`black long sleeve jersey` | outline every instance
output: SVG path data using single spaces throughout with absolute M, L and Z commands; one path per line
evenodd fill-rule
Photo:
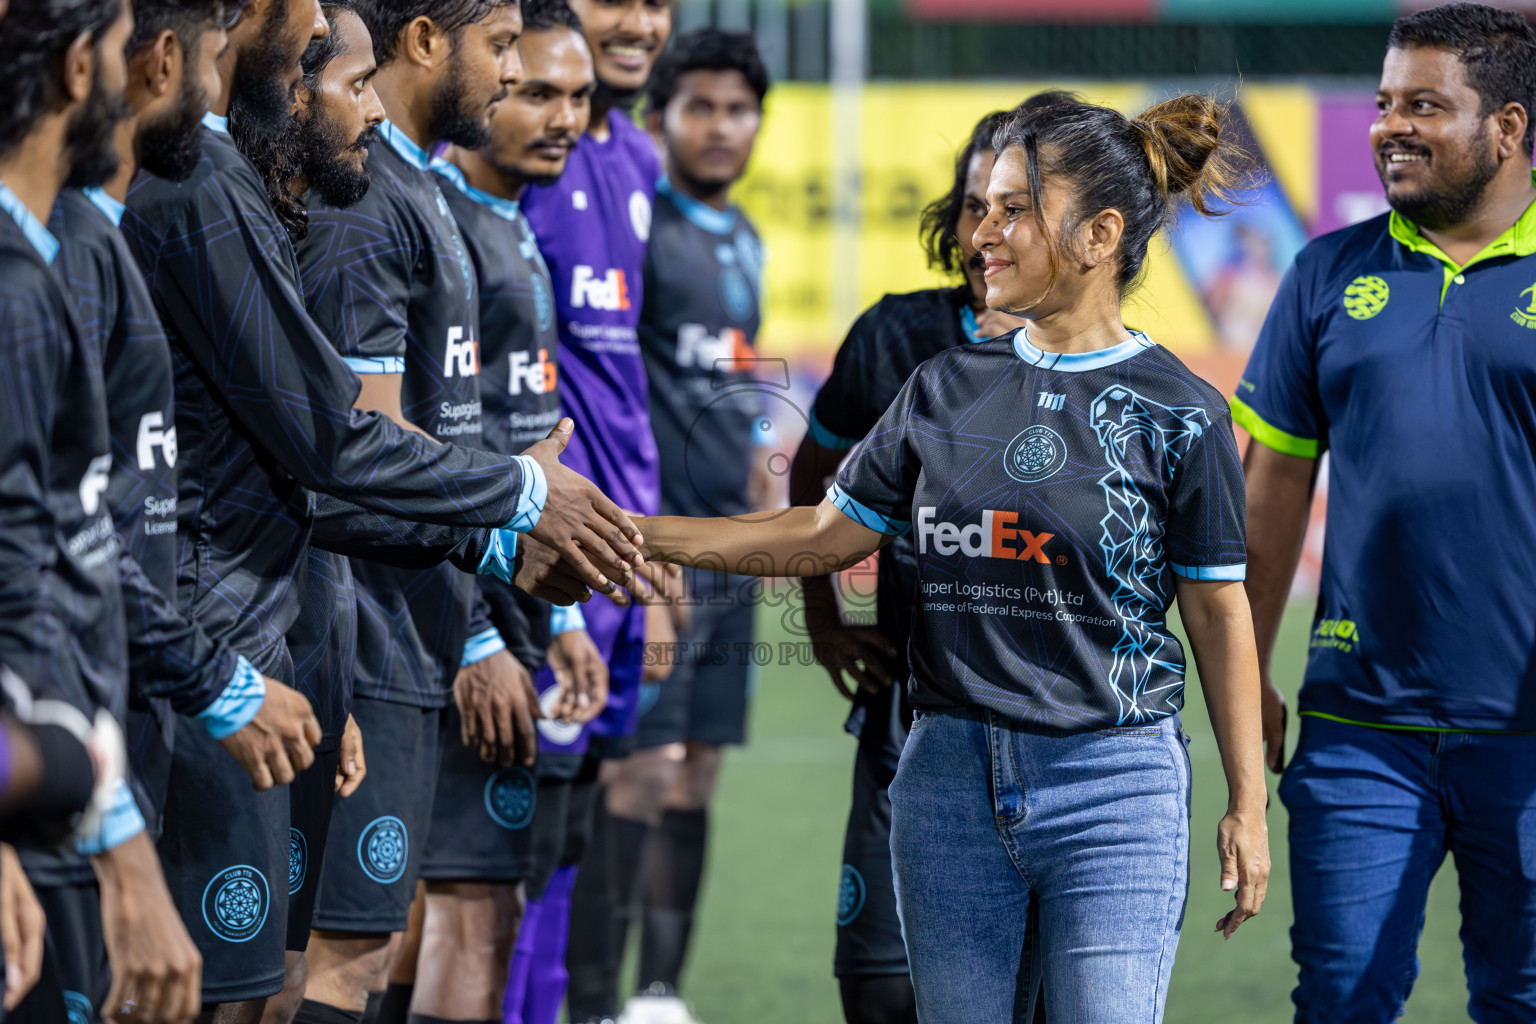
M 427 165 L 429 155 L 387 121 L 369 158 L 372 181 L 366 197 L 347 210 L 329 207 L 310 195 L 310 232 L 297 248 L 307 308 L 342 358 L 357 374 L 401 374 L 401 410 L 406 419 L 438 440 L 480 446 L 482 429 L 479 387 L 479 324 L 475 275 L 457 226 Z M 450 565 L 407 571 L 363 558 L 354 561 L 358 637 L 355 685 L 358 695 L 426 707 L 445 706 L 469 633 L 474 581 Z
M 360 385 L 305 309 L 294 251 L 267 201 L 259 174 L 229 139 L 224 119 L 210 114 L 205 120 L 203 159 L 189 180 L 180 184 L 142 175 L 129 194 L 124 228 L 173 347 L 178 448 L 179 600 L 211 635 L 226 640 L 270 676 L 294 679 L 285 636 L 298 614 L 296 578 L 308 553 L 316 491 L 402 520 L 470 527 L 504 527 L 527 505 L 536 482 L 515 460 L 450 445 L 437 445 L 402 430 L 381 416 L 352 409 Z
M 119 544 L 106 500 L 111 458 L 101 365 L 85 343 L 62 282 L 52 267 L 59 243 L 9 190 L 0 185 L 0 660 L 21 678 L 34 697 L 67 701 L 89 716 L 105 706 L 121 719 L 125 711 L 127 643 L 118 573 Z M 71 851 L 23 850 L 34 885 L 56 885 L 89 877 L 89 866 Z

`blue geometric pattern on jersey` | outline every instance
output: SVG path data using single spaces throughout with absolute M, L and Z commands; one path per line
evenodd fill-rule
M 853 922 L 862 910 L 866 900 L 867 891 L 865 883 L 860 873 L 853 865 L 843 864 L 839 888 L 837 918 L 837 926 L 845 927 Z
M 206 886 L 202 899 L 203 919 L 210 930 L 221 939 L 237 943 L 248 941 L 261 931 L 270 909 L 270 896 L 266 879 L 260 871 L 248 865 L 235 865 L 216 874 Z
M 1208 414 L 1198 406 L 1170 407 L 1156 403 L 1118 385 L 1102 391 L 1093 403 L 1090 421 L 1112 471 L 1099 480 L 1107 505 L 1100 540 L 1106 571 L 1113 584 L 1111 597 L 1121 622 L 1121 634 L 1114 647 L 1109 679 L 1119 703 L 1119 723 L 1156 718 L 1177 710 L 1176 698 L 1185 683 L 1181 659 L 1163 660 L 1167 638 L 1144 622 L 1146 618 L 1160 619 L 1168 601 L 1163 589 L 1164 556 L 1160 535 L 1151 521 L 1149 505 L 1136 482 L 1137 472 L 1144 476 L 1160 467 L 1170 481 L 1177 464 L 1210 425 Z
M 517 830 L 527 827 L 533 818 L 536 802 L 536 785 L 532 772 L 520 766 L 511 766 L 497 771 L 486 782 L 483 795 L 486 810 L 494 822 L 504 829 Z
M 387 815 L 375 819 L 366 826 L 359 837 L 357 852 L 360 865 L 369 878 L 382 884 L 390 884 L 399 880 L 404 874 L 408 860 L 408 837 L 406 828 L 398 817 Z
M 302 833 L 298 829 L 290 827 L 290 846 L 288 876 L 289 894 L 293 895 L 302 888 L 307 872 L 307 862 L 308 858 L 307 843 Z
M 95 1017 L 90 999 L 82 993 L 64 989 L 63 996 L 66 1012 L 67 1024 L 93 1024 Z

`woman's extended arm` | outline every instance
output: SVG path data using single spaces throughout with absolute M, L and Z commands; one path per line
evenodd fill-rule
M 824 499 L 818 506 L 803 506 L 726 518 L 649 517 L 636 521 L 645 539 L 642 551 L 646 559 L 744 575 L 801 577 L 828 574 L 858 563 L 887 542 L 890 536 L 865 527 Z
M 1216 924 L 1228 938 L 1244 920 L 1257 914 L 1264 901 L 1270 867 L 1266 822 L 1267 792 L 1264 781 L 1259 676 L 1252 618 L 1242 582 L 1202 582 L 1177 578 L 1177 597 L 1181 617 L 1190 640 L 1229 789 L 1228 809 L 1219 827 L 1218 838 L 1223 891 L 1236 890 L 1236 907 Z

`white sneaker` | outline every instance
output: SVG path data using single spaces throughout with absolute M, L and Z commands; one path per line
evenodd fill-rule
M 693 1015 L 685 1002 L 675 995 L 646 995 L 634 996 L 628 1000 L 617 1024 L 702 1024 Z

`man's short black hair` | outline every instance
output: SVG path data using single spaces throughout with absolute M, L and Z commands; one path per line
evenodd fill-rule
M 10 5 L 0 37 L 0 125 L 0 155 L 11 153 L 31 130 L 36 121 L 60 101 L 58 61 L 76 39 L 87 33 L 94 33 L 96 38 L 116 20 L 120 11 L 119 0 L 28 0 Z
M 132 6 L 135 24 L 127 49 L 130 55 L 166 30 L 173 31 L 185 50 L 191 51 L 204 31 L 228 19 L 237 5 L 219 0 L 133 0 Z
M 1484 117 L 1510 102 L 1520 103 L 1529 118 L 1523 143 L 1527 156 L 1533 153 L 1533 135 L 1536 131 L 1536 34 L 1524 15 L 1475 3 L 1457 2 L 1438 6 L 1399 18 L 1390 31 L 1389 48 L 1435 47 L 1453 52 L 1463 64 L 1468 85 L 1481 96 Z
M 646 88 L 647 103 L 651 110 L 662 111 L 676 94 L 678 80 L 682 75 L 696 71 L 740 71 L 761 104 L 770 88 L 769 75 L 752 33 L 707 27 L 677 37 L 657 61 Z
M 581 22 L 566 0 L 522 0 L 521 6 L 525 33 L 529 32 L 548 31 L 558 27 L 564 27 L 576 32 L 581 33 Z
M 413 20 L 423 17 L 430 19 L 438 28 L 454 37 L 465 27 L 485 19 L 497 8 L 515 4 L 518 0 L 358 0 L 355 9 L 372 36 L 375 59 L 381 68 L 394 56 L 401 30 Z

